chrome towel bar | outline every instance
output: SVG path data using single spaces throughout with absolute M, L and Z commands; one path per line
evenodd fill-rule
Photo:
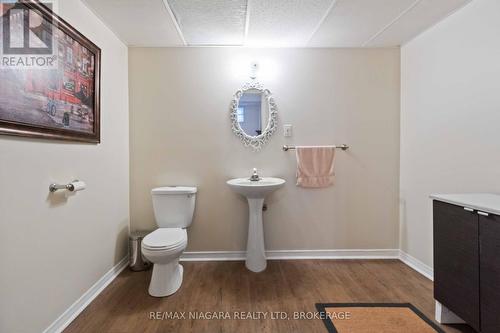
M 349 147 L 349 146 L 345 144 L 343 144 L 339 146 L 334 145 L 326 146 L 313 146 L 316 147 L 332 147 L 337 149 L 341 149 L 344 151 L 350 148 Z M 294 146 L 285 145 L 282 147 L 283 151 L 294 150 L 298 147 Z M 309 147 L 308 145 L 307 147 Z

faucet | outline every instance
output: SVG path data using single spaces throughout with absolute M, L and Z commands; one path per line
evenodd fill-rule
M 258 181 L 262 178 L 258 175 L 256 167 L 255 169 L 254 167 L 253 169 L 253 173 L 250 177 L 249 180 L 252 181 Z

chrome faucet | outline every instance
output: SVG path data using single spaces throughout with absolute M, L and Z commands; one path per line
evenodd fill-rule
M 252 181 L 259 181 L 261 179 L 257 172 L 257 169 L 255 168 L 253 168 L 253 174 L 250 176 L 249 180 Z

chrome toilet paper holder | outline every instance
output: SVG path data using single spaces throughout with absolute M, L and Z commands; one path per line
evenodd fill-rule
M 70 183 L 66 184 L 58 184 L 54 183 L 49 185 L 49 191 L 51 192 L 55 192 L 59 190 L 67 190 L 72 192 L 75 191 L 75 187 L 74 183 L 80 182 L 79 180 L 75 180 Z

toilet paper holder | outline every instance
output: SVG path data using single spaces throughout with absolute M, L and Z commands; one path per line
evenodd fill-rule
M 51 192 L 55 192 L 59 190 L 67 190 L 73 192 L 75 191 L 79 191 L 85 189 L 85 185 L 86 186 L 84 182 L 77 180 L 75 180 L 70 183 L 66 184 L 58 184 L 54 183 L 49 185 L 49 191 Z

